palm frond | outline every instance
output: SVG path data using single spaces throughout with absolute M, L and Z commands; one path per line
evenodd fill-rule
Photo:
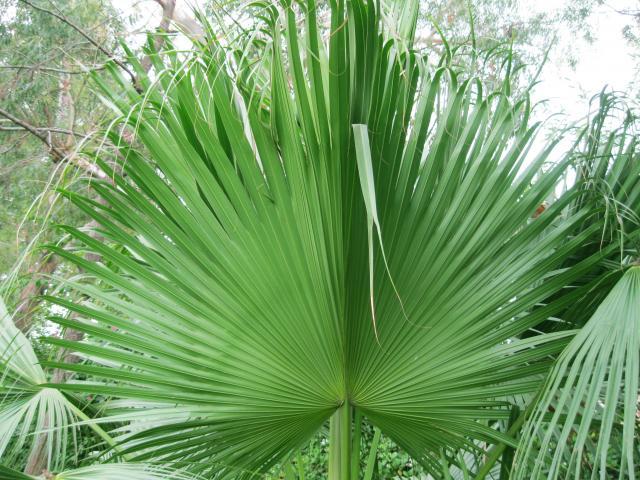
M 54 480 L 121 480 L 125 479 L 130 480 L 197 480 L 197 477 L 181 472 L 157 466 L 131 463 L 125 464 L 110 464 L 85 467 L 79 469 L 62 472 L 54 476 Z
M 574 165 L 575 182 L 578 190 L 568 209 L 570 215 L 582 209 L 590 213 L 583 223 L 578 226 L 578 230 L 595 223 L 602 225 L 583 246 L 566 260 L 566 265 L 572 265 L 577 260 L 585 258 L 613 245 L 607 258 L 575 283 L 573 287 L 582 288 L 584 295 L 559 316 L 576 327 L 581 327 L 591 318 L 595 311 L 622 275 L 624 267 L 629 265 L 640 256 L 640 216 L 640 166 L 638 150 L 638 136 L 633 132 L 634 124 L 632 117 L 628 117 L 621 122 L 618 111 L 627 108 L 614 94 L 604 91 L 593 99 L 595 112 L 589 122 L 578 132 L 576 144 L 569 154 Z
M 623 276 L 599 307 L 591 319 L 563 351 L 547 380 L 542 397 L 526 427 L 516 461 L 516 478 L 586 478 L 636 478 L 640 456 L 638 448 L 638 407 L 640 351 L 640 267 L 631 267 Z M 611 449 L 615 447 L 614 442 L 619 446 L 619 459 L 612 465 Z
M 504 91 L 486 93 L 480 81 L 463 78 L 449 68 L 430 69 L 426 60 L 387 36 L 376 1 L 332 1 L 330 36 L 321 37 L 310 0 L 302 13 L 290 2 L 266 9 L 264 55 L 269 57 L 267 82 L 251 83 L 214 38 L 186 59 L 172 58 L 156 67 L 156 77 L 141 80 L 146 89 L 142 96 L 112 69 L 121 89 L 102 88 L 120 118 L 118 127 L 136 135 L 133 145 L 110 133 L 120 148 L 122 172 L 111 169 L 103 157 L 97 160 L 111 180 L 91 183 L 107 205 L 68 192 L 69 200 L 97 221 L 104 243 L 75 228 L 61 227 L 78 242 L 76 250 L 51 247 L 57 254 L 75 263 L 102 286 L 79 282 L 72 285 L 86 300 L 49 299 L 77 314 L 77 319 L 54 318 L 61 325 L 87 333 L 84 343 L 51 338 L 49 343 L 84 354 L 91 362 L 73 365 L 47 364 L 91 376 L 92 380 L 52 386 L 61 390 L 102 394 L 132 401 L 128 420 L 149 416 L 141 431 L 129 431 L 121 453 L 138 461 L 158 461 L 213 478 L 247 478 L 266 471 L 304 443 L 335 411 L 355 408 L 426 466 L 434 476 L 442 476 L 443 459 L 457 461 L 460 449 L 480 453 L 489 443 L 517 444 L 496 426 L 511 415 L 509 396 L 534 392 L 572 332 L 561 332 L 519 339 L 525 331 L 563 310 L 579 297 L 569 286 L 600 262 L 609 251 L 595 252 L 567 268 L 564 263 L 601 225 L 578 229 L 589 212 L 561 215 L 575 194 L 572 190 L 535 219 L 537 207 L 551 194 L 569 163 L 546 165 L 551 146 L 533 159 L 529 152 L 537 127 L 528 125 L 528 100 L 509 98 Z M 84 251 L 99 253 L 102 263 L 86 262 Z M 170 421 L 156 422 L 163 411 Z M 373 226 L 380 239 L 372 242 Z
M 126 463 L 128 464 L 113 464 L 89 466 L 73 470 L 64 471 L 56 474 L 50 474 L 46 477 L 40 476 L 29 476 L 0 465 L 0 480 L 124 480 L 198 480 L 198 478 L 185 473 L 162 467 L 146 464 Z
M 67 447 L 71 441 L 75 439 L 75 430 L 72 425 L 75 419 L 74 408 L 58 389 L 46 387 L 47 378 L 28 339 L 14 324 L 6 309 L 4 303 L 0 298 L 0 460 L 8 464 L 25 448 L 29 450 L 29 457 L 38 456 L 46 458 L 48 468 L 63 465 L 67 457 Z

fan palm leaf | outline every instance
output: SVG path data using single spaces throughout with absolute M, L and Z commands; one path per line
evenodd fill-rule
M 45 477 L 41 476 L 32 476 L 23 474 L 0 465 L 0 480 L 111 480 L 198 480 L 196 477 L 180 472 L 152 465 L 129 463 L 127 464 L 114 464 L 98 465 L 80 468 L 73 470 L 68 470 L 55 474 L 51 474 Z
M 543 395 L 525 431 L 516 461 L 518 478 L 586 478 L 585 474 L 593 478 L 637 478 L 636 466 L 640 453 L 637 448 L 640 335 L 640 268 L 636 266 L 629 269 L 598 308 L 593 316 L 562 353 L 548 378 Z M 619 430 L 620 456 L 616 465 L 612 465 L 609 455 L 614 439 L 613 430 Z M 597 432 L 594 439 L 592 433 L 594 425 Z
M 72 425 L 76 418 L 75 408 L 58 389 L 46 387 L 47 378 L 27 337 L 16 327 L 3 302 L 0 298 L 0 459 L 8 463 L 14 459 L 26 448 L 29 452 L 29 458 L 36 456 L 45 456 L 47 467 L 52 468 L 62 466 L 67 458 L 67 447 L 71 440 L 75 440 L 75 430 Z
M 353 407 L 391 437 L 436 476 L 442 476 L 443 458 L 454 463 L 460 449 L 479 452 L 492 442 L 515 446 L 517 441 L 495 426 L 510 415 L 508 396 L 535 391 L 571 333 L 561 332 L 518 339 L 522 333 L 570 305 L 579 295 L 566 287 L 592 269 L 607 252 L 596 253 L 566 269 L 562 262 L 598 230 L 600 224 L 578 229 L 588 212 L 560 215 L 574 195 L 570 192 L 535 219 L 537 207 L 551 195 L 567 164 L 546 165 L 551 146 L 535 157 L 529 151 L 538 126 L 528 124 L 529 102 L 510 98 L 503 91 L 485 92 L 480 81 L 464 78 L 446 66 L 433 70 L 422 56 L 396 41 L 382 25 L 378 2 L 332 0 L 330 36 L 322 38 L 315 20 L 315 1 L 269 5 L 263 11 L 267 37 L 261 45 L 268 82 L 258 82 L 230 60 L 223 45 L 212 39 L 186 59 L 171 54 L 164 65 L 155 57 L 155 74 L 148 78 L 132 58 L 145 94 L 141 94 L 111 69 L 122 89 L 102 88 L 119 117 L 118 127 L 136 134 L 131 145 L 110 132 L 120 148 L 120 169 L 113 170 L 103 156 L 96 159 L 111 179 L 90 185 L 106 204 L 67 192 L 69 199 L 98 222 L 102 242 L 73 227 L 61 227 L 78 241 L 76 250 L 51 247 L 101 283 L 75 282 L 83 301 L 49 298 L 77 315 L 75 319 L 56 317 L 58 324 L 86 332 L 86 342 L 49 339 L 51 343 L 86 356 L 91 362 L 71 365 L 49 362 L 49 366 L 76 371 L 95 379 L 51 386 L 63 390 L 104 394 L 132 401 L 130 412 L 120 412 L 118 419 L 159 418 L 171 407 L 176 413 L 128 436 L 122 453 L 137 461 L 153 460 L 214 478 L 246 478 L 265 471 L 303 444 L 330 416 L 332 420 L 332 478 L 350 479 L 348 451 Z M 86 250 L 100 255 L 101 263 L 92 263 L 82 257 Z

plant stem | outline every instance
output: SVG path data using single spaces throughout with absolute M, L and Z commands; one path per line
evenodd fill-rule
M 374 437 L 372 441 L 364 475 L 364 480 L 370 480 L 373 478 L 373 474 L 375 467 L 377 452 L 378 447 L 381 435 L 380 429 L 376 427 L 374 431 Z
M 354 408 L 353 435 L 352 440 L 351 463 L 351 478 L 354 480 L 358 480 L 360 476 L 361 437 L 362 415 L 359 409 Z
M 296 462 L 298 470 L 298 476 L 299 480 L 305 480 L 305 476 L 304 463 L 302 455 L 299 451 L 296 457 Z
M 350 470 L 351 450 L 351 406 L 346 402 L 339 407 L 330 420 L 329 451 L 329 473 L 328 480 L 351 480 Z

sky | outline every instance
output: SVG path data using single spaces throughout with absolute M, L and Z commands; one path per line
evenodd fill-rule
M 584 120 L 597 106 L 590 107 L 589 100 L 600 92 L 606 87 L 615 91 L 627 93 L 634 79 L 636 61 L 633 57 L 633 50 L 623 35 L 623 29 L 629 21 L 629 17 L 620 14 L 615 11 L 634 10 L 640 9 L 640 2 L 636 0 L 607 0 L 605 4 L 596 7 L 588 21 L 590 33 L 593 37 L 593 42 L 589 42 L 582 36 L 565 29 L 558 32 L 558 48 L 553 49 L 540 77 L 540 82 L 531 93 L 532 103 L 545 102 L 533 110 L 532 120 L 545 122 L 532 147 L 531 158 L 546 147 L 548 138 L 557 134 L 556 126 L 567 126 Z M 540 0 L 532 1 L 520 0 L 520 14 L 524 17 L 541 13 L 553 14 L 567 4 L 567 0 Z M 573 140 L 567 135 L 552 152 L 548 160 L 554 162 L 563 158 L 564 152 L 570 148 Z M 570 168 L 565 179 L 566 183 L 557 185 L 555 194 L 558 195 L 575 181 L 575 172 Z M 567 52 L 577 60 L 574 66 L 567 62 Z M 550 120 L 550 114 L 562 114 Z
M 559 32 L 559 47 L 552 52 L 548 63 L 542 71 L 541 84 L 533 91 L 535 100 L 548 99 L 547 112 L 565 111 L 568 121 L 578 120 L 588 114 L 588 99 L 599 92 L 605 86 L 623 92 L 627 91 L 629 84 L 633 81 L 634 65 L 633 52 L 623 35 L 622 31 L 629 18 L 616 12 L 628 9 L 640 9 L 639 0 L 608 0 L 605 4 L 596 8 L 589 21 L 595 41 L 591 43 L 567 31 Z M 524 17 L 538 13 L 552 13 L 568 2 L 554 0 L 521 1 L 521 12 Z M 567 48 L 579 60 L 574 68 L 568 65 L 566 58 Z

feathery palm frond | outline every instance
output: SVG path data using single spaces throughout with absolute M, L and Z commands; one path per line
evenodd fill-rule
M 603 92 L 593 99 L 596 104 L 596 110 L 591 121 L 579 132 L 576 144 L 570 153 L 575 169 L 578 192 L 569 206 L 569 214 L 582 210 L 591 212 L 584 222 L 578 226 L 578 231 L 594 223 L 602 225 L 583 246 L 565 261 L 567 266 L 611 246 L 615 246 L 604 261 L 573 285 L 582 288 L 584 295 L 560 316 L 577 327 L 583 327 L 622 275 L 623 271 L 620 266 L 628 265 L 640 256 L 640 238 L 638 234 L 640 227 L 640 167 L 637 135 L 633 133 L 634 121 L 629 115 L 618 128 L 612 128 L 612 122 L 619 122 L 617 111 L 626 107 L 614 94 Z

